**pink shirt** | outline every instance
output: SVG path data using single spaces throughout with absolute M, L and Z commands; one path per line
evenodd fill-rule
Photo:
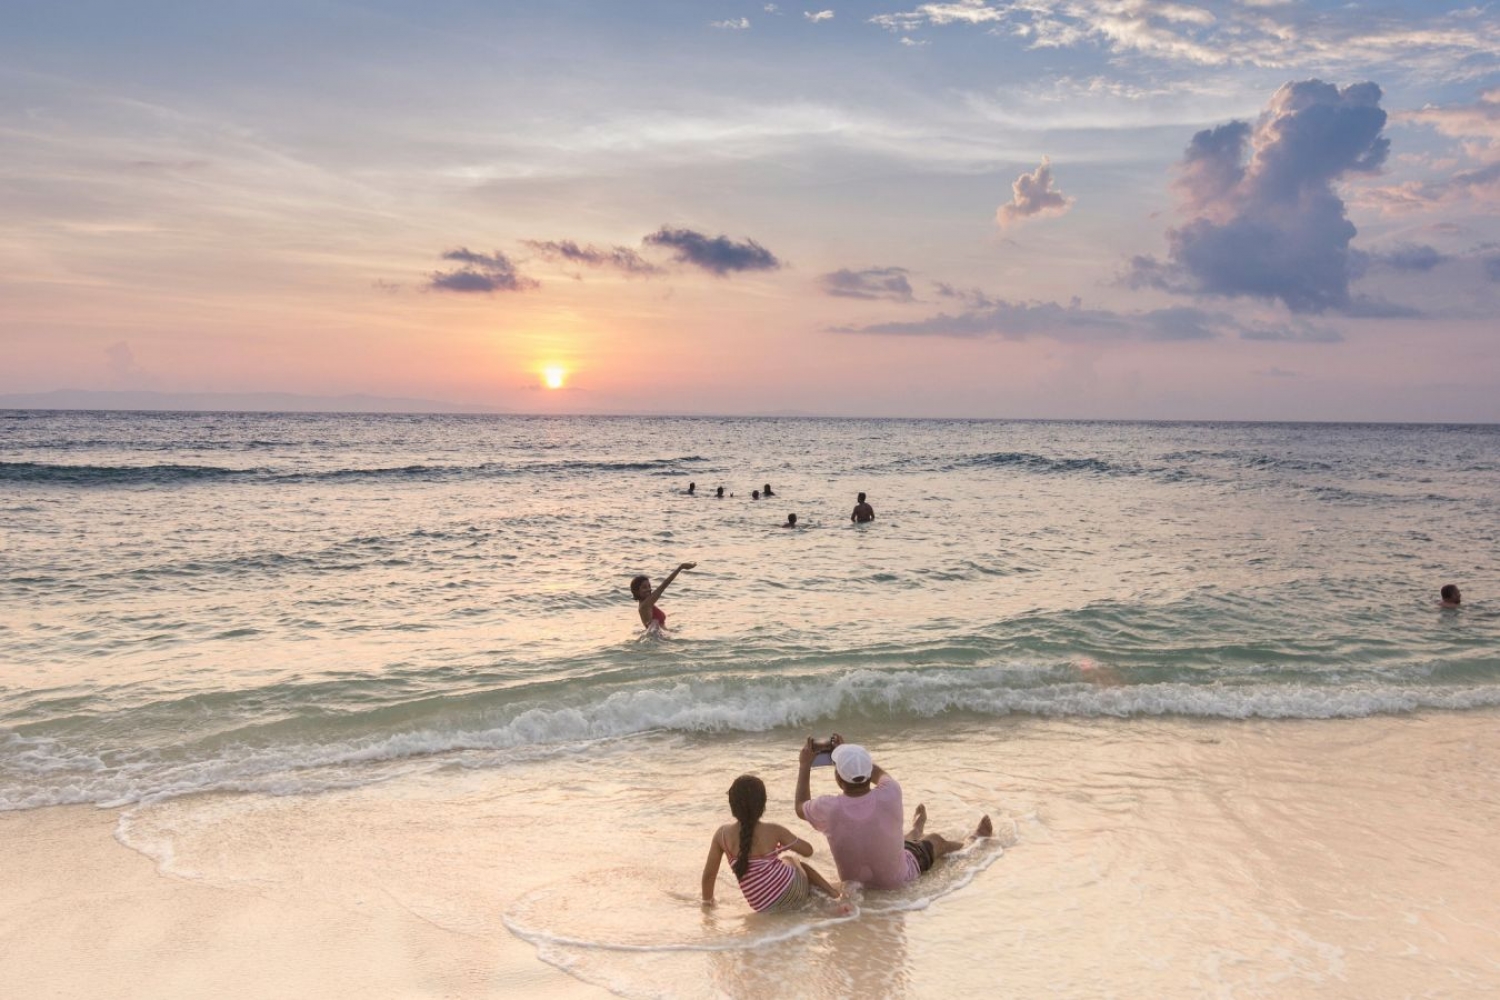
M 842 794 L 815 798 L 804 804 L 803 813 L 808 822 L 827 837 L 841 880 L 859 882 L 868 888 L 881 889 L 896 888 L 920 876 L 920 868 L 914 856 L 904 849 L 902 792 L 898 783 L 887 775 L 865 795 L 856 797 Z

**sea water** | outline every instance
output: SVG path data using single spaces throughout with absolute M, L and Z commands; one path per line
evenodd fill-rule
M 367 883 L 456 932 L 517 934 L 584 979 L 629 995 L 754 994 L 772 973 L 741 958 L 792 936 L 820 955 L 856 949 L 882 956 L 876 979 L 924 994 L 918 954 L 892 959 L 892 914 L 980 899 L 983 882 L 1021 877 L 1002 854 L 1116 836 L 1099 824 L 1121 802 L 1148 828 L 1156 795 L 1213 800 L 1220 781 L 1261 769 L 1264 783 L 1318 780 L 1321 754 L 1380 772 L 1378 720 L 1453 720 L 1500 704 L 1500 428 L 1483 426 L 3 412 L 0 428 L 0 810 L 84 803 L 122 810 L 120 838 L 174 874 L 240 884 L 307 881 L 313 862 L 335 896 Z M 837 730 L 868 744 L 950 835 L 962 835 L 982 811 L 994 813 L 1005 836 L 970 850 L 940 882 L 864 904 L 856 916 L 817 912 L 811 925 L 696 915 L 696 871 L 730 779 L 742 769 L 763 772 L 786 823 L 799 741 Z M 1340 981 L 1343 953 L 1305 930 L 1227 954 L 1162 981 L 1210 990 L 1244 959 L 1253 988 L 1300 976 Z M 696 561 L 662 596 L 668 630 L 644 637 L 627 584 L 639 572 L 657 582 L 681 561 Z M 474 842 L 525 849 L 517 831 L 547 831 L 546 879 L 471 853 Z M 1058 863 L 1083 898 L 1112 861 L 1088 850 Z M 325 848 L 352 830 L 373 831 L 355 871 Z M 1255 825 L 1227 804 L 1203 816 L 1202 837 Z M 689 990 L 676 963 L 684 950 L 709 957 L 709 976 Z M 611 838 L 624 829 L 664 854 L 648 862 Z M 1436 591 L 1450 581 L 1463 588 L 1463 609 L 1440 610 Z M 1035 979 L 1088 994 L 1109 979 Z M 849 521 L 859 491 L 877 511 L 872 524 Z M 1253 912 L 1279 926 L 1294 908 Z

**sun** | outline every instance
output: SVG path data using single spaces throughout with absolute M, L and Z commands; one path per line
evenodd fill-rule
M 548 389 L 560 389 L 563 385 L 568 374 L 567 368 L 557 365 L 553 365 L 542 368 L 543 382 Z

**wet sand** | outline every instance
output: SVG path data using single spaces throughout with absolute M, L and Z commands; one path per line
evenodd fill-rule
M 961 997 L 982 995 L 1318 997 L 1495 996 L 1500 981 L 1500 712 L 1470 712 L 1336 721 L 937 719 L 857 735 L 904 785 L 908 807 L 926 801 L 933 828 L 954 837 L 991 811 L 1010 846 L 981 845 L 907 892 L 867 895 L 852 920 L 818 909 L 782 918 L 752 916 L 725 875 L 713 911 L 697 906 L 697 875 L 729 781 L 742 770 L 762 774 L 772 789 L 768 817 L 799 827 L 791 811 L 796 732 L 694 738 L 663 734 L 498 768 L 450 766 L 364 788 L 309 796 L 201 795 L 120 811 L 68 807 L 0 815 L 0 979 L 28 997 L 371 997 L 808 996 Z M 813 864 L 833 869 L 820 837 Z

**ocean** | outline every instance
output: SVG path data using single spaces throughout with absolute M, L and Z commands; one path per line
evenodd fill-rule
M 1215 781 L 1324 781 L 1321 756 L 1359 755 L 1358 776 L 1401 771 L 1372 748 L 1401 727 L 1493 726 L 1500 682 L 1500 426 L 65 412 L 9 411 L 0 422 L 0 812 L 83 804 L 118 814 L 117 839 L 173 876 L 229 886 L 291 886 L 315 877 L 266 845 L 301 844 L 333 899 L 366 883 L 455 932 L 517 936 L 578 981 L 624 996 L 749 995 L 771 983 L 748 956 L 797 945 L 823 955 L 848 931 L 843 916 L 768 926 L 749 916 L 707 930 L 689 902 L 712 825 L 727 819 L 721 791 L 741 768 L 765 773 L 779 821 L 788 822 L 797 745 L 836 730 L 871 747 L 913 797 L 923 785 L 936 823 L 960 833 L 987 810 L 1009 831 L 920 895 L 865 903 L 863 933 L 907 995 L 964 994 L 967 980 L 924 969 L 929 951 L 892 947 L 886 931 L 967 899 L 1077 838 L 1120 835 L 1100 819 L 1125 800 L 1137 830 L 1164 823 L 1139 862 L 1180 850 L 1155 794 L 1207 796 Z M 1288 981 L 1342 993 L 1359 966 L 1350 942 L 1255 946 L 1240 929 L 1235 962 L 1167 966 L 1154 990 L 1249 992 Z M 552 862 L 528 884 L 511 869 L 480 876 L 453 839 L 520 837 L 546 827 Z M 445 882 L 426 868 L 338 868 L 332 844 L 395 814 L 404 827 L 370 834 L 373 843 L 445 858 Z M 644 637 L 627 585 L 640 572 L 657 581 L 681 561 L 697 562 L 665 592 L 666 635 Z M 611 912 L 599 871 L 659 908 L 651 930 Z M 1484 752 L 1467 792 L 1426 772 L 1427 793 L 1495 802 L 1494 759 Z M 1089 996 L 1109 981 L 1075 969 L 1015 983 Z M 638 831 L 656 859 L 600 857 L 615 830 Z M 1229 806 L 1200 817 L 1192 842 L 1247 825 Z M 1473 955 L 1467 989 L 1500 984 L 1500 966 Z M 1093 846 L 1052 870 L 1103 877 Z M 867 492 L 877 520 L 851 524 L 856 493 Z M 1439 609 L 1439 586 L 1459 584 L 1464 607 Z M 832 965 L 818 982 L 836 995 L 853 986 Z M 1386 965 L 1368 965 L 1370 982 L 1401 982 Z M 1280 927 L 1306 900 L 1265 915 Z M 1192 923 L 1173 940 L 1208 940 Z

